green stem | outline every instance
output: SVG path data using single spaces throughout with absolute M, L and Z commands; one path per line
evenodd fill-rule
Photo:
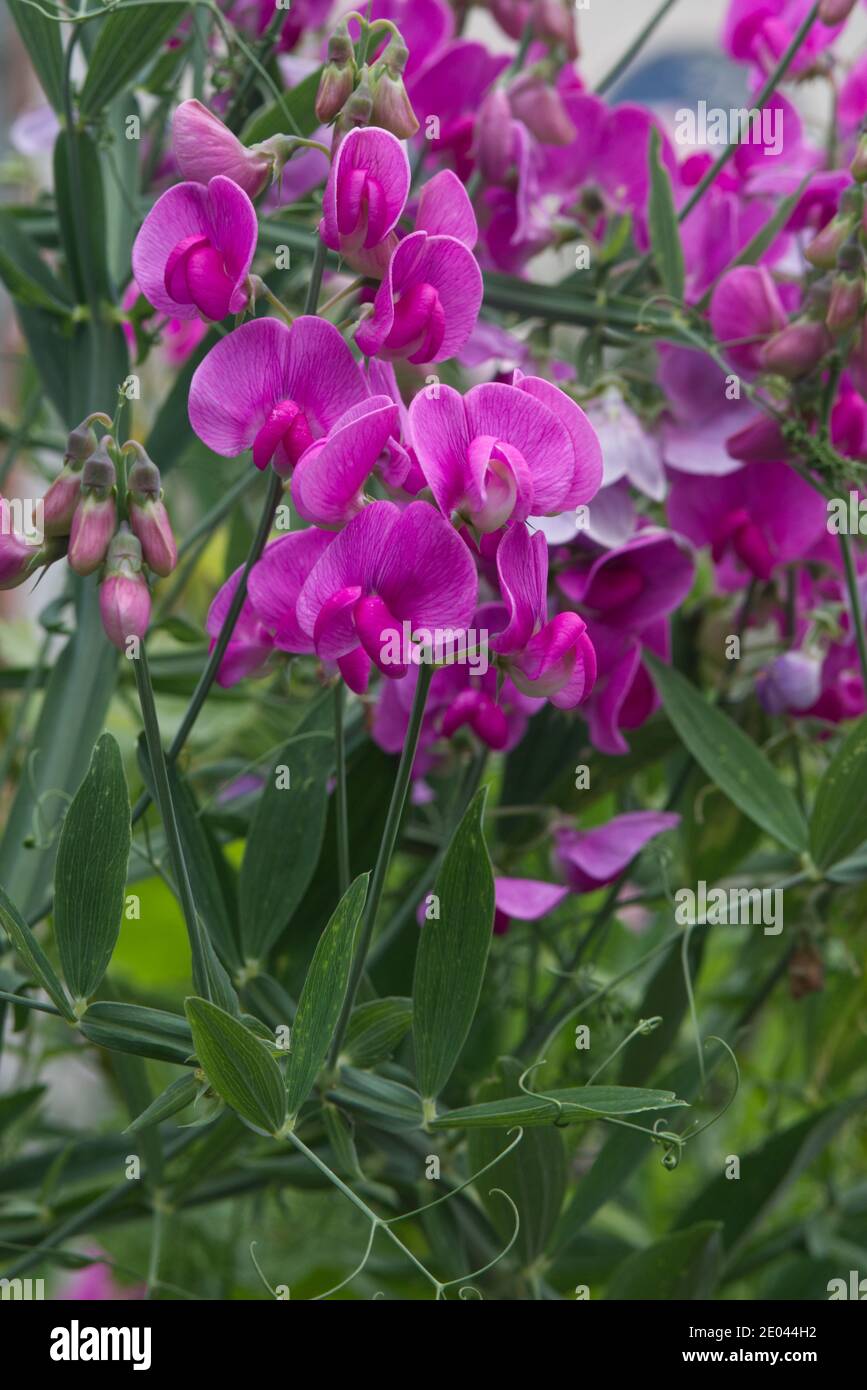
M 345 692 L 342 680 L 339 678 L 334 695 L 335 740 L 336 762 L 336 808 L 338 873 L 339 891 L 342 899 L 350 886 L 350 862 L 347 787 L 344 724 Z
M 851 612 L 851 616 L 858 653 L 861 676 L 864 689 L 867 693 L 867 636 L 865 632 L 864 617 L 858 585 L 858 578 L 849 534 L 840 533 L 839 539 Z
M 269 59 L 279 39 L 282 28 L 289 11 L 277 6 L 255 52 L 255 62 L 248 62 L 242 78 L 225 118 L 228 128 L 237 134 L 246 112 L 246 99 L 260 69 Z
M 677 0 L 664 0 L 622 56 L 605 75 L 595 89 L 596 95 L 602 95 L 612 87 L 637 56 L 662 20 L 673 7 Z
M 261 555 L 270 532 L 274 514 L 282 489 L 282 479 L 272 471 L 267 495 L 256 533 L 250 548 L 244 568 L 214 648 L 196 686 L 184 716 L 166 755 L 169 762 L 173 763 L 183 747 L 196 721 L 217 674 L 225 652 L 228 647 L 246 597 L 249 574 Z M 137 802 L 132 814 L 132 824 L 136 823 L 146 811 L 151 799 L 146 790 Z
M 327 252 L 327 248 L 321 237 L 317 235 L 312 267 L 303 311 L 305 315 L 316 314 L 319 295 Z
M 398 769 L 365 909 L 359 942 L 356 949 L 348 987 L 330 1051 L 330 1061 L 332 1066 L 336 1063 L 364 968 L 385 883 L 401 823 L 433 671 L 432 665 L 423 664 L 419 668 L 419 674 L 407 733 Z

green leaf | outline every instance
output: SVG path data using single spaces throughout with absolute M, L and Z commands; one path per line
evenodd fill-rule
M 683 300 L 685 275 L 684 259 L 670 177 L 660 158 L 661 143 L 658 129 L 652 127 L 649 145 L 650 189 L 648 208 L 648 221 L 652 253 L 664 287 L 670 296 L 678 302 Z
M 812 858 L 818 869 L 824 870 L 848 858 L 867 838 L 867 717 L 856 724 L 837 751 L 823 776 L 818 788 L 810 824 L 810 849 Z
M 687 1102 L 676 1097 L 673 1092 L 620 1086 L 589 1086 L 549 1090 L 543 1095 L 518 1094 L 499 1100 L 477 1104 L 446 1112 L 430 1122 L 430 1129 L 481 1128 L 561 1124 L 588 1123 L 600 1118 L 621 1116 L 684 1106 Z
M 129 86 L 174 31 L 182 19 L 187 6 L 179 0 L 146 0 L 148 2 L 110 14 L 101 28 L 91 55 L 79 105 L 83 118 L 94 117 L 116 96 Z
M 322 71 L 321 67 L 310 73 L 289 91 L 284 93 L 279 101 L 275 101 L 254 114 L 242 134 L 243 144 L 250 145 L 280 134 L 289 134 L 306 138 L 312 135 L 320 123 L 316 115 L 315 106 Z
M 0 1097 L 0 1136 L 18 1119 L 34 1107 L 41 1099 L 47 1089 L 46 1085 L 37 1084 L 30 1087 L 11 1092 Z
M 334 760 L 333 742 L 329 735 L 312 733 L 291 738 L 281 751 L 269 774 L 250 829 L 241 870 L 239 887 L 242 948 L 247 961 L 260 963 L 278 939 L 301 900 L 315 872 L 324 832 L 328 798 L 327 782 Z M 288 786 L 282 785 L 288 774 Z
M 322 1117 L 326 1133 L 339 1167 L 347 1176 L 363 1180 L 363 1174 L 359 1162 L 354 1140 L 352 1123 L 340 1108 L 332 1103 L 324 1102 L 322 1109 Z
M 421 1099 L 414 1090 L 394 1080 L 350 1067 L 342 1067 L 340 1075 L 339 1085 L 328 1092 L 328 1099 L 357 1113 L 371 1125 L 387 1132 L 398 1132 L 408 1129 L 420 1129 L 424 1117 Z
M 476 1188 L 490 1220 L 504 1243 L 510 1238 L 515 1219 L 507 1203 L 490 1189 L 499 1187 L 509 1195 L 517 1208 L 520 1219 L 517 1248 L 524 1269 L 544 1252 L 558 1219 L 567 1185 L 567 1158 L 562 1136 L 556 1128 L 530 1129 L 510 1154 L 477 1182 Z M 467 1140 L 469 1170 L 477 1173 L 507 1147 L 502 1133 L 480 1128 L 471 1130 Z M 506 1099 L 515 1093 L 524 1065 L 512 1058 L 502 1058 L 498 1064 L 499 1076 L 481 1085 L 478 1093 L 481 1103 Z
M 347 1030 L 344 1048 L 345 1055 L 352 1065 L 363 1068 L 372 1067 L 390 1057 L 412 1024 L 412 1000 L 401 997 L 389 997 L 362 1003 L 353 1009 Z
M 55 876 L 54 930 L 64 976 L 75 1001 L 90 999 L 102 979 L 116 944 L 124 905 L 124 892 L 131 839 L 130 807 L 120 750 L 112 735 L 104 733 L 95 746 L 88 772 L 67 812 L 61 833 Z
M 707 702 L 681 674 L 646 651 L 645 657 L 669 718 L 686 747 L 713 782 L 748 816 L 770 835 L 795 852 L 803 852 L 807 847 L 807 829 L 805 820 L 791 792 L 779 778 L 764 754 L 727 715 Z
M 95 142 L 86 132 L 61 130 L 54 146 L 54 174 L 60 232 L 69 276 L 80 303 L 88 302 L 90 285 L 98 297 L 109 298 L 113 293 L 108 267 L 105 200 L 100 157 Z M 76 213 L 76 204 L 81 206 L 80 220 Z
M 158 1096 L 129 1124 L 124 1132 L 130 1134 L 156 1125 L 185 1109 L 197 1097 L 201 1084 L 194 1075 L 184 1075 L 174 1081 Z
M 252 1034 L 240 1021 L 208 1001 L 191 996 L 185 1002 L 185 1009 L 192 1031 L 198 1060 L 212 1086 L 227 1104 L 247 1121 L 273 1135 L 281 1129 L 286 1115 L 286 1095 L 280 1069 L 266 1045 Z
M 775 1134 L 759 1147 L 740 1156 L 740 1175 L 737 1181 L 731 1180 L 724 1171 L 718 1174 L 689 1204 L 678 1220 L 678 1227 L 688 1227 L 699 1221 L 714 1220 L 722 1223 L 722 1238 L 729 1259 L 739 1250 L 782 1198 L 789 1187 L 815 1160 L 833 1139 L 846 1121 L 867 1106 L 867 1094 L 811 1114 L 796 1124 Z
M 97 1001 L 89 1005 L 80 1022 L 80 1031 L 92 1042 L 107 1049 L 187 1065 L 194 1062 L 194 1053 L 192 1033 L 186 1019 L 178 1015 L 144 1006 L 104 1001 Z
M 232 907 L 226 897 L 227 867 L 220 848 L 200 815 L 194 794 L 188 783 L 180 776 L 174 764 L 167 768 L 178 827 L 197 910 L 220 958 L 229 970 L 236 970 L 242 964 L 233 924 Z
M 8 7 L 24 44 L 33 67 L 48 100 L 56 112 L 61 112 L 63 105 L 63 85 L 64 69 L 60 25 L 41 13 L 37 7 L 22 0 L 8 0 Z
M 358 877 L 350 886 L 339 903 L 316 948 L 301 994 L 292 1029 L 286 1084 L 288 1113 L 292 1121 L 312 1088 L 326 1055 L 345 996 L 351 967 L 356 928 L 366 899 L 369 875 L 365 874 Z
M 711 1299 L 719 1276 L 721 1257 L 720 1223 L 704 1222 L 664 1238 L 628 1257 L 615 1272 L 605 1294 L 606 1300 L 628 1300 L 675 1301 Z
M 75 1016 L 62 984 L 34 934 L 2 887 L 0 885 L 0 921 L 18 953 L 26 964 L 35 981 L 44 989 L 65 1019 L 70 1022 L 75 1022 Z
M 10 295 L 18 302 L 27 306 L 41 309 L 50 314 L 69 317 L 71 308 L 65 290 L 42 259 L 31 239 L 22 232 L 16 219 L 0 210 L 0 276 Z
M 488 789 L 482 787 L 475 795 L 452 838 L 436 881 L 434 890 L 440 917 L 424 922 L 417 951 L 413 987 L 413 1032 L 419 1088 L 423 1096 L 433 1100 L 447 1083 L 469 1033 L 479 1000 L 490 945 L 494 912 L 494 886 L 492 869 L 481 828 Z

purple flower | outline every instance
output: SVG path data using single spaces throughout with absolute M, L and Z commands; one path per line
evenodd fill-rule
M 456 511 L 481 532 L 494 532 L 510 520 L 521 521 L 532 515 L 554 515 L 594 496 L 602 477 L 602 460 L 597 436 L 582 410 L 562 390 L 539 378 L 516 375 L 516 384 L 488 383 L 473 388 L 463 397 L 447 385 L 427 389 L 415 396 L 409 412 L 413 446 L 438 506 L 447 517 Z
M 741 266 L 726 274 L 718 284 L 712 296 L 710 312 L 714 335 L 724 346 L 727 357 L 735 367 L 748 373 L 759 372 L 763 366 L 763 349 L 767 340 L 787 325 L 787 317 L 773 281 L 763 266 Z
M 245 324 L 215 345 L 195 371 L 189 392 L 189 418 L 194 430 L 207 446 L 223 456 L 235 456 L 252 447 L 254 464 L 261 469 L 271 462 L 281 475 L 289 472 L 307 448 L 334 426 L 348 409 L 365 400 L 369 394 L 362 373 L 343 338 L 334 326 L 319 318 L 299 317 L 290 329 L 276 319 L 264 318 Z
M 674 610 L 687 596 L 692 586 L 695 568 L 689 548 L 680 537 L 654 528 L 648 528 L 639 532 L 623 545 L 597 556 L 588 566 L 566 569 L 558 576 L 558 585 L 569 600 L 580 607 L 593 624 L 594 619 L 622 632 L 636 633 Z
M 407 673 L 408 665 L 386 659 L 389 640 L 400 639 L 404 621 L 416 629 L 461 631 L 466 628 L 475 607 L 478 580 L 470 552 L 455 531 L 427 502 L 413 502 L 403 512 L 392 502 L 377 501 L 364 508 L 339 534 L 313 568 L 301 590 L 297 605 L 297 621 L 323 660 L 336 661 L 348 685 L 359 693 L 366 689 L 372 661 L 388 679 L 399 679 Z
M 230 179 L 219 174 L 206 185 L 189 182 L 172 186 L 157 200 L 138 232 L 132 251 L 133 274 L 144 295 L 155 308 L 175 318 L 192 319 L 198 316 L 217 321 L 242 310 L 248 302 L 246 281 L 257 242 L 258 227 L 255 210 L 246 192 Z
M 482 276 L 472 250 L 478 236 L 477 222 L 467 193 L 452 171 L 443 170 L 422 188 L 415 231 L 398 243 L 391 256 L 385 276 L 375 296 L 372 316 L 361 321 L 356 332 L 356 343 L 367 356 L 379 354 L 387 358 L 405 358 L 414 363 L 436 362 L 454 356 L 466 341 L 475 326 L 483 295 Z
M 560 904 L 570 891 L 567 887 L 538 880 L 495 876 L 495 912 L 493 929 L 495 934 L 505 934 L 510 928 L 512 919 L 523 921 L 536 921 L 546 916 Z
M 217 674 L 217 683 L 223 687 L 232 686 L 247 676 L 257 673 L 265 665 L 274 647 L 274 639 L 257 613 L 247 593 L 239 616 Z M 206 629 L 211 639 L 209 651 L 213 651 L 243 572 L 242 565 L 224 583 L 211 603 L 206 620 Z
M 575 612 L 563 612 L 546 622 L 548 559 L 546 538 L 539 531 L 531 536 L 525 525 L 519 523 L 509 528 L 499 545 L 496 558 L 500 585 L 507 612 L 507 625 L 492 640 L 491 647 L 503 658 L 513 682 L 525 694 L 547 698 L 559 708 L 572 708 L 588 697 L 596 677 L 596 656 L 584 622 Z
M 386 241 L 393 232 L 404 208 L 410 187 L 410 168 L 404 145 L 393 135 L 377 126 L 351 129 L 343 139 L 331 166 L 323 201 L 323 215 L 319 230 L 326 245 L 350 259 L 354 253 L 373 250 Z
M 255 197 L 268 185 L 274 170 L 276 156 L 265 147 L 245 147 L 220 119 L 196 99 L 188 99 L 175 109 L 172 125 L 172 149 L 180 171 L 184 179 L 206 184 L 214 177 L 222 175 L 234 181 L 251 198 Z
M 298 598 L 306 579 L 333 539 L 330 533 L 313 528 L 288 534 L 269 544 L 251 572 L 248 584 L 249 601 L 256 616 L 273 637 L 274 643 L 279 649 L 298 654 L 314 652 L 314 641 L 300 627 L 297 615 Z
M 555 858 L 571 889 L 577 893 L 591 892 L 613 882 L 651 839 L 679 825 L 680 817 L 672 813 L 646 811 L 625 814 L 615 817 L 604 825 L 587 831 L 560 828 L 555 833 Z
M 822 661 L 804 652 L 790 651 L 779 656 L 756 677 L 756 692 L 762 705 L 769 714 L 778 715 L 789 711 L 802 712 L 814 705 L 820 696 L 822 685 Z
M 667 662 L 670 658 L 668 619 L 662 618 L 652 623 L 640 635 L 628 634 L 595 621 L 592 625 L 592 637 L 597 656 L 597 681 L 589 700 L 583 710 L 592 744 L 600 751 L 614 756 L 626 754 L 630 749 L 622 731 L 640 728 L 659 706 L 660 700 L 643 660 L 645 648 Z
M 722 38 L 725 50 L 738 61 L 753 63 L 762 73 L 769 74 L 786 51 L 811 8 L 813 0 L 731 0 L 727 14 Z M 789 77 L 802 75 L 813 66 L 819 56 L 835 40 L 840 27 L 830 28 L 817 20 L 809 30 L 789 69 Z
M 342 526 L 361 510 L 365 502 L 361 490 L 390 438 L 399 428 L 398 408 L 390 396 L 376 395 L 352 407 L 341 417 L 324 438 L 313 443 L 300 458 L 292 477 L 292 496 L 300 516 L 319 525 L 333 527 Z

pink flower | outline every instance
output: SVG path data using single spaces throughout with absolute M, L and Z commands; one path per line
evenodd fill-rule
M 531 533 L 520 523 L 509 528 L 499 545 L 496 558 L 499 581 L 508 616 L 507 626 L 492 639 L 491 647 L 503 658 L 513 682 L 526 694 L 550 699 L 551 703 L 561 708 L 570 708 L 582 702 L 590 693 L 596 677 L 596 655 L 582 618 L 572 612 L 559 613 L 549 622 L 545 621 L 548 567 L 547 541 L 541 532 Z
M 713 294 L 710 310 L 712 328 L 715 336 L 724 346 L 727 357 L 735 367 L 749 373 L 755 373 L 763 368 L 763 349 L 767 340 L 787 325 L 787 317 L 773 281 L 765 268 L 760 266 L 741 266 L 726 274 L 718 284 Z
M 132 253 L 133 274 L 144 295 L 156 309 L 176 318 L 192 319 L 201 314 L 204 318 L 218 321 L 243 309 L 248 301 L 246 281 L 257 242 L 258 228 L 255 210 L 246 193 L 230 179 L 219 174 L 206 185 L 188 182 L 172 186 L 160 197 L 149 212 L 135 240 Z
M 317 562 L 303 586 L 297 601 L 297 621 L 323 660 L 336 661 L 349 686 L 359 692 L 366 689 L 372 661 L 389 679 L 401 679 L 409 667 L 387 659 L 387 644 L 392 635 L 399 640 L 405 620 L 417 629 L 459 631 L 466 628 L 475 607 L 478 580 L 470 553 L 455 531 L 425 502 L 413 502 L 402 513 L 394 503 L 379 501 L 370 504 L 343 529 Z
M 268 660 L 274 647 L 274 639 L 257 613 L 247 593 L 239 616 L 217 674 L 217 683 L 223 687 L 228 687 L 261 670 Z M 213 651 L 229 610 L 243 572 L 242 565 L 224 583 L 211 603 L 206 620 L 206 629 L 211 639 L 209 650 Z
M 456 511 L 481 532 L 494 532 L 510 520 L 521 521 L 532 515 L 555 515 L 594 496 L 602 477 L 601 453 L 596 435 L 583 411 L 567 396 L 548 381 L 515 373 L 516 384 L 488 383 L 473 388 L 463 397 L 447 385 L 424 390 L 413 399 L 409 414 L 413 446 L 438 506 L 447 517 Z
M 648 811 L 623 814 L 615 817 L 604 825 L 585 831 L 562 828 L 555 831 L 555 858 L 573 891 L 581 893 L 594 891 L 614 881 L 629 865 L 650 840 L 681 823 L 678 814 Z
M 176 108 L 172 124 L 172 148 L 179 169 L 184 179 L 207 185 L 213 177 L 221 175 L 231 179 L 251 198 L 256 197 L 271 180 L 275 165 L 275 153 L 260 145 L 245 147 L 220 119 L 197 100 L 189 98 Z
M 300 316 L 290 328 L 275 319 L 265 318 L 245 324 L 215 345 L 195 371 L 189 392 L 189 419 L 196 433 L 215 453 L 232 457 L 252 447 L 254 464 L 261 469 L 271 463 L 281 475 L 289 472 L 307 448 L 331 429 L 348 409 L 367 399 L 369 393 L 362 374 L 345 341 L 334 326 L 319 318 Z
M 512 919 L 523 921 L 535 921 L 545 917 L 557 907 L 568 894 L 569 888 L 540 880 L 495 876 L 495 912 L 493 929 L 495 934 L 505 934 L 510 928 Z
M 347 257 L 359 251 L 369 251 L 383 243 L 394 230 L 404 208 L 410 185 L 409 162 L 403 145 L 394 135 L 376 126 L 351 129 L 343 139 L 331 166 L 323 201 L 323 215 L 319 230 L 326 245 Z
M 100 586 L 99 594 L 101 618 L 105 632 L 114 646 L 123 651 L 130 637 L 143 638 L 147 631 L 150 619 L 151 599 L 148 584 L 142 572 L 142 549 L 138 540 L 124 523 L 110 543 L 106 564 L 106 576 Z
M 315 649 L 314 641 L 299 625 L 297 614 L 298 597 L 308 576 L 333 540 L 332 534 L 313 528 L 287 534 L 268 545 L 261 558 L 252 569 L 248 583 L 249 602 L 257 618 L 273 637 L 274 645 L 282 650 L 298 654 L 313 653 Z
M 414 363 L 437 362 L 456 355 L 476 325 L 483 294 L 482 276 L 472 251 L 479 234 L 470 199 L 452 171 L 443 170 L 422 188 L 415 231 L 398 243 L 391 256 L 385 276 L 375 297 L 372 316 L 362 320 L 356 332 L 356 342 L 365 355 L 379 354 L 388 358 L 405 358 Z
M 398 408 L 390 396 L 376 395 L 352 407 L 339 419 L 326 436 L 309 447 L 298 462 L 292 478 L 292 496 L 299 514 L 307 520 L 323 526 L 340 527 L 364 507 L 364 498 L 361 490 L 389 439 L 399 428 Z

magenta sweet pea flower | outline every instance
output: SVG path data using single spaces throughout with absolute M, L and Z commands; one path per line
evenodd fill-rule
M 217 683 L 223 687 L 228 687 L 261 670 L 268 660 L 274 647 L 274 639 L 257 613 L 248 593 L 245 597 L 239 616 L 217 674 Z M 209 650 L 213 651 L 243 573 L 242 565 L 224 583 L 212 601 L 206 620 L 206 630 L 211 640 Z
M 478 577 L 469 551 L 452 527 L 427 502 L 413 502 L 402 511 L 392 502 L 377 501 L 364 508 L 334 540 L 311 571 L 298 597 L 297 614 L 300 629 L 310 637 L 321 660 L 336 661 L 349 687 L 360 693 L 366 689 L 372 662 L 390 679 L 401 679 L 410 667 L 401 661 L 389 659 L 389 646 L 400 639 L 406 622 L 414 630 L 457 632 L 466 629 L 475 607 Z
M 573 708 L 588 696 L 596 677 L 596 656 L 583 619 L 573 612 L 562 612 L 546 622 L 548 559 L 547 541 L 541 532 L 531 533 L 520 523 L 509 528 L 499 545 L 496 558 L 499 581 L 507 613 L 507 625 L 491 640 L 491 647 L 501 658 L 518 689 L 529 695 L 545 697 L 560 708 Z
M 250 147 L 244 145 L 217 116 L 196 99 L 188 99 L 175 109 L 172 125 L 172 149 L 180 171 L 185 179 L 206 184 L 214 177 L 221 175 L 231 179 L 252 198 L 261 193 L 273 176 L 275 164 L 275 152 L 261 145 Z
M 393 135 L 377 126 L 351 129 L 343 139 L 331 166 L 323 201 L 323 215 L 319 230 L 326 245 L 351 260 L 353 254 L 378 247 L 392 234 L 403 211 L 410 188 L 410 168 L 404 145 Z
M 472 205 L 460 181 L 450 170 L 443 170 L 422 188 L 414 232 L 398 243 L 390 259 L 384 279 L 375 297 L 372 316 L 362 320 L 356 332 L 356 343 L 367 356 L 379 354 L 388 358 L 404 357 L 414 363 L 437 362 L 456 355 L 475 327 L 483 295 L 482 276 L 472 251 L 479 234 Z
M 542 919 L 559 906 L 569 891 L 568 887 L 538 880 L 495 876 L 495 899 L 494 934 L 503 935 L 510 929 L 512 919 L 523 921 L 536 921 Z
M 680 824 L 679 814 L 649 811 L 629 813 L 615 817 L 604 825 L 585 831 L 562 828 L 555 831 L 555 858 L 571 889 L 579 893 L 592 892 L 615 881 L 636 856 L 653 838 Z
M 244 309 L 249 299 L 246 281 L 257 242 L 258 226 L 255 211 L 248 195 L 234 181 L 221 175 L 211 179 L 210 184 L 182 183 L 168 189 L 155 203 L 138 232 L 132 251 L 133 275 L 145 296 L 155 308 L 174 318 L 192 319 L 200 315 L 215 322 Z
M 464 397 L 447 385 L 424 390 L 413 399 L 409 413 L 412 442 L 436 502 L 446 517 L 456 512 L 482 533 L 494 532 L 510 520 L 521 521 L 532 515 L 554 515 L 589 499 L 597 492 L 602 476 L 601 450 L 594 430 L 581 409 L 566 394 L 548 382 L 516 373 L 517 384 L 489 383 L 472 388 Z
M 278 474 L 287 475 L 310 445 L 329 431 L 349 408 L 363 402 L 369 394 L 363 375 L 344 339 L 334 326 L 319 318 L 302 316 L 289 328 L 277 319 L 265 318 L 245 324 L 217 343 L 198 367 L 190 384 L 189 419 L 198 437 L 216 453 L 233 457 L 252 447 L 254 464 L 261 469 L 272 463 Z
M 774 68 L 788 48 L 812 7 L 812 0 L 730 0 L 723 32 L 723 45 L 729 55 L 739 61 L 752 63 L 766 75 Z M 813 66 L 825 49 L 833 43 L 840 30 L 840 24 L 830 27 L 817 20 L 809 30 L 794 59 L 789 71 L 791 77 L 802 75 Z
M 726 356 L 736 368 L 748 373 L 759 372 L 763 366 L 763 349 L 767 340 L 786 326 L 788 319 L 774 284 L 767 270 L 761 266 L 741 266 L 727 273 L 718 284 L 712 296 L 710 312 L 713 331 L 716 337 L 725 347 Z
M 590 564 L 564 570 L 558 577 L 558 586 L 568 599 L 590 618 L 622 632 L 639 632 L 658 619 L 670 613 L 684 601 L 692 586 L 695 568 L 690 549 L 680 537 L 654 528 L 648 528 L 640 531 L 623 545 L 597 556 Z
M 333 538 L 328 532 L 312 527 L 305 530 L 290 533 L 269 544 L 251 572 L 248 583 L 249 601 L 256 618 L 273 637 L 273 642 L 279 649 L 296 654 L 313 653 L 314 642 L 300 627 L 297 615 L 298 596 L 310 572 L 327 549 Z
M 292 497 L 301 516 L 320 526 L 341 527 L 362 509 L 364 503 L 362 488 L 391 437 L 399 428 L 398 408 L 390 396 L 378 395 L 361 402 L 345 413 L 324 438 L 313 443 L 301 457 L 292 477 Z
M 750 576 L 767 581 L 778 566 L 797 560 L 826 533 L 827 512 L 821 495 L 782 462 L 751 463 L 724 477 L 702 478 L 673 472 L 668 502 L 668 516 L 673 527 L 697 545 L 710 547 L 717 566 L 717 581 L 728 591 L 742 586 Z

